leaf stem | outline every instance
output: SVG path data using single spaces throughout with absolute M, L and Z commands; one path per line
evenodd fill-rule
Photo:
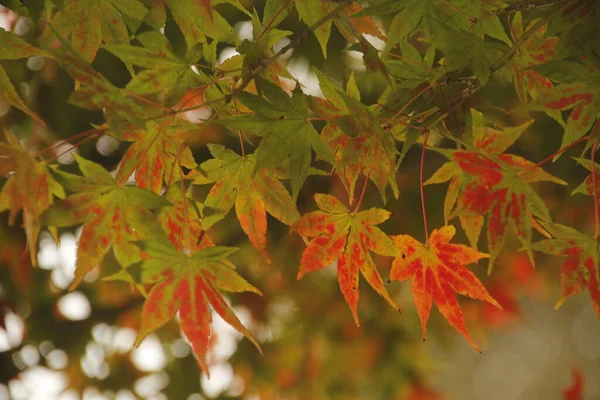
M 370 176 L 370 170 L 365 176 L 365 178 L 362 190 L 359 198 L 353 211 L 353 213 L 356 213 L 360 207 L 364 198 L 368 184 L 368 183 Z
M 591 150 L 592 177 L 594 197 L 595 224 L 595 228 L 594 239 L 597 239 L 599 234 L 599 211 L 598 209 L 599 205 L 597 185 L 597 181 L 595 163 L 595 155 L 597 148 L 598 144 L 598 140 L 595 140 Z
M 539 167 L 565 151 L 569 149 L 590 138 L 590 136 L 588 135 L 581 138 L 570 144 L 565 146 L 534 165 L 529 168 L 522 171 L 520 172 L 523 172 L 529 169 L 533 169 Z
M 240 143 L 241 154 L 244 158 L 246 157 L 244 144 L 243 141 L 242 131 L 240 130 L 237 131 Z M 238 115 L 237 104 L 235 98 L 232 98 L 234 109 L 235 114 Z
M 277 12 L 271 19 L 263 29 L 258 38 L 259 41 L 268 30 L 274 22 L 279 16 L 290 4 L 293 0 L 287 0 L 286 2 Z
M 429 135 L 429 130 L 426 130 L 424 135 L 422 151 L 421 159 L 420 164 L 420 190 L 421 202 L 423 218 L 425 234 L 426 239 L 425 240 L 425 246 L 428 246 L 429 235 L 429 231 L 427 217 L 425 202 L 424 193 L 424 179 L 423 175 L 424 169 L 424 164 L 426 148 L 427 143 Z

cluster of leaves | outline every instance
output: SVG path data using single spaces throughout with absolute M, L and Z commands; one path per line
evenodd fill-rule
M 82 134 L 84 140 L 106 134 L 121 142 L 131 142 L 114 173 L 89 160 L 76 156 L 77 172 L 56 166 L 48 148 L 33 151 L 6 130 L 0 149 L 2 174 L 7 176 L 0 194 L 0 210 L 9 210 L 12 224 L 21 209 L 34 265 L 39 231 L 46 228 L 56 237 L 58 228 L 81 226 L 73 288 L 111 252 L 123 269 L 107 278 L 132 283 L 145 297 L 137 343 L 179 313 L 179 322 L 203 369 L 211 331 L 210 305 L 222 318 L 259 346 L 222 297 L 221 291 L 261 293 L 237 273 L 228 257 L 237 249 L 213 243 L 211 233 L 234 207 L 241 229 L 264 262 L 269 263 L 267 212 L 306 241 L 297 277 L 336 264 L 340 288 L 358 326 L 359 275 L 396 309 L 371 253 L 394 258 L 389 279 L 402 281 L 412 278 L 412 290 L 424 337 L 432 304 L 475 347 L 454 292 L 499 306 L 479 280 L 466 266 L 489 256 L 489 272 L 511 231 L 533 260 L 532 250 L 568 257 L 561 272 L 562 300 L 587 288 L 600 318 L 600 255 L 598 244 L 598 168 L 594 161 L 600 113 L 600 50 L 597 43 L 580 39 L 599 35 L 600 6 L 593 0 L 537 2 L 532 3 L 449 0 L 372 0 L 366 8 L 355 2 L 324 0 L 267 0 L 263 10 L 249 10 L 237 1 L 225 2 L 252 23 L 252 39 L 240 40 L 222 13 L 221 1 L 120 1 L 64 0 L 42 12 L 14 3 L 15 11 L 36 18 L 42 27 L 36 46 L 0 29 L 0 60 L 44 56 L 59 64 L 75 81 L 70 104 L 103 113 L 105 122 Z M 532 110 L 544 112 L 564 127 L 563 146 L 551 158 L 585 140 L 591 159 L 577 159 L 592 174 L 575 192 L 592 196 L 596 203 L 596 233 L 586 234 L 553 222 L 548 208 L 537 191 L 536 182 L 567 183 L 545 171 L 542 166 L 507 151 L 535 122 L 526 118 L 516 125 L 498 120 L 495 110 L 506 105 L 514 113 Z M 450 182 L 443 207 L 446 225 L 428 233 L 425 211 L 425 244 L 399 231 L 392 237 L 378 228 L 395 210 L 360 208 L 371 180 L 385 205 L 389 195 L 400 196 L 396 174 L 410 148 L 417 143 L 444 155 L 449 160 L 423 185 Z M 370 104 L 362 98 L 355 74 L 348 71 L 340 82 L 313 66 L 323 96 L 308 96 L 299 82 L 293 83 L 281 56 L 315 37 L 324 58 L 330 57 L 329 39 L 334 26 L 349 44 L 344 50 L 359 51 L 367 71 L 385 87 Z M 308 176 L 321 179 L 334 174 L 346 188 L 346 199 L 319 193 L 313 196 L 319 210 L 300 215 L 296 205 Z M 189 144 L 215 125 L 240 140 L 236 149 L 209 143 L 210 158 L 198 164 Z M 129 73 L 129 81 L 119 87 L 97 71 L 93 63 L 101 49 L 119 58 Z M 483 102 L 477 95 L 488 86 L 513 81 L 518 105 Z M 18 95 L 4 71 L 0 68 L 1 99 L 43 123 Z M 447 224 L 457 217 L 471 245 L 451 244 L 456 229 Z M 208 120 L 188 122 L 184 113 L 206 106 L 213 112 Z M 217 52 L 225 44 L 235 47 L 238 53 L 219 64 Z M 277 28 L 287 19 L 298 19 L 303 27 L 295 32 Z M 486 225 L 488 254 L 475 250 Z M 197 187 L 211 184 L 209 193 L 199 199 Z M 533 244 L 534 230 L 547 238 Z M 383 45 L 376 49 L 370 37 L 379 38 Z

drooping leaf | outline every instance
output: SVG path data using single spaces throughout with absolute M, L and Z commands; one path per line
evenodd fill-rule
M 75 155 L 82 176 L 57 170 L 57 178 L 67 190 L 73 193 L 47 210 L 42 219 L 47 226 L 62 227 L 76 226 L 82 224 L 82 230 L 78 244 L 75 277 L 69 289 L 76 288 L 88 272 L 92 271 L 102 260 L 111 247 L 121 266 L 125 267 L 140 260 L 140 251 L 129 242 L 149 238 L 167 240 L 155 216 L 151 211 L 169 204 L 165 199 L 147 190 L 118 184 L 108 171 L 99 165 Z
M 441 1 L 441 5 L 447 6 L 442 12 L 446 15 L 445 23 L 449 25 L 472 33 L 475 35 L 483 38 L 484 34 L 501 41 L 510 46 L 513 45 L 507 34 L 500 18 L 498 14 L 504 9 L 505 3 L 499 2 L 491 2 L 484 0 L 449 0 L 445 3 Z
M 133 128 L 124 130 L 120 138 L 127 141 L 133 142 L 121 160 L 115 179 L 120 183 L 125 183 L 134 171 L 136 187 L 149 189 L 159 195 L 163 187 L 163 181 L 168 181 L 180 180 L 181 166 L 193 170 L 197 165 L 191 152 L 185 141 L 192 135 L 199 132 L 200 127 L 182 120 L 178 120 L 165 126 L 151 121 L 146 124 L 146 129 Z
M 57 51 L 54 55 L 76 81 L 75 90 L 69 98 L 70 103 L 85 109 L 94 110 L 102 110 L 108 125 L 115 134 L 120 134 L 125 126 L 129 123 L 141 128 L 145 128 L 145 114 L 129 95 L 111 83 L 87 63 L 74 53 L 67 43 L 63 43 L 66 51 Z
M 6 31 L 0 28 L 0 60 L 12 60 L 36 56 L 49 56 L 48 52 L 30 45 L 14 34 Z M 41 124 L 45 125 L 43 121 L 30 109 L 26 105 L 18 94 L 16 90 L 2 66 L 0 66 L 0 99 L 8 104 L 17 108 L 29 115 Z
M 42 225 L 41 220 L 42 215 L 54 201 L 54 197 L 62 198 L 65 194 L 62 187 L 56 182 L 50 173 L 47 165 L 36 160 L 32 154 L 22 148 L 18 140 L 9 132 L 5 132 L 6 142 L 0 142 L 0 175 L 10 174 L 0 193 L 0 212 L 9 210 L 9 225 L 14 225 L 19 211 L 23 210 L 23 224 L 27 236 L 30 256 L 33 265 L 37 265 L 37 242 Z
M 352 312 L 355 323 L 359 326 L 357 307 L 359 298 L 359 272 L 376 291 L 394 308 L 398 308 L 389 295 L 369 251 L 386 256 L 394 256 L 399 255 L 399 251 L 388 236 L 375 226 L 389 219 L 390 211 L 376 208 L 358 212 L 351 212 L 334 196 L 323 194 L 315 194 L 314 198 L 320 211 L 311 212 L 303 216 L 292 226 L 292 230 L 303 236 L 314 237 L 308 244 L 302 255 L 298 278 L 309 272 L 320 270 L 337 262 L 338 279 L 341 291 Z
M 209 373 L 205 355 L 209 348 L 212 318 L 209 305 L 229 324 L 249 339 L 261 351 L 260 346 L 249 331 L 240 321 L 221 295 L 220 290 L 231 292 L 253 292 L 259 294 L 262 293 L 239 275 L 227 257 L 236 250 L 235 248 L 208 245 L 191 252 L 178 251 L 170 242 L 146 241 L 139 241 L 134 244 L 150 257 L 140 262 L 142 273 L 142 282 L 154 284 L 145 301 L 142 310 L 142 319 L 135 345 L 139 345 L 147 335 L 161 327 L 179 312 L 179 321 L 182 331 L 190 342 L 193 351 L 200 365 L 206 374 Z
M 239 221 L 241 226 L 253 245 L 270 264 L 270 258 L 266 250 L 267 212 L 285 224 L 292 225 L 299 217 L 294 201 L 278 178 L 274 170 L 266 169 L 260 169 L 254 174 L 257 162 L 255 153 L 243 157 L 220 145 L 213 144 L 208 147 L 215 158 L 202 163 L 199 167 L 195 176 L 194 184 L 203 184 L 214 183 L 204 202 L 204 215 L 202 228 L 207 229 L 225 217 L 234 206 Z
M 504 153 L 532 123 L 530 122 L 501 131 L 484 125 L 482 114 L 473 109 L 472 113 L 474 137 L 474 148 L 470 150 L 459 150 L 446 153 L 453 163 L 444 165 L 426 184 L 451 181 L 444 208 L 446 219 L 458 216 L 465 231 L 473 246 L 477 243 L 483 222 L 483 215 L 487 216 L 487 236 L 490 256 L 489 272 L 505 241 L 509 229 L 512 229 L 524 246 L 531 244 L 532 228 L 537 226 L 534 218 L 544 221 L 550 221 L 550 214 L 544 202 L 529 183 L 546 181 L 565 185 L 565 182 L 545 172 L 542 168 L 519 156 Z
M 407 235 L 392 236 L 392 240 L 402 253 L 394 259 L 390 275 L 391 280 L 405 281 L 412 277 L 412 291 L 417 310 L 421 323 L 423 340 L 426 336 L 426 325 L 429 318 L 432 303 L 436 304 L 440 312 L 454 328 L 458 330 L 476 350 L 481 351 L 467 331 L 466 325 L 463 314 L 455 297 L 454 292 L 479 300 L 486 301 L 501 309 L 501 307 L 491 296 L 476 276 L 464 266 L 477 262 L 479 259 L 489 257 L 488 254 L 481 253 L 464 245 L 449 243 L 456 233 L 454 226 L 445 226 L 439 229 L 434 229 L 425 245 Z
M 598 240 L 592 236 L 580 232 L 573 228 L 559 224 L 553 224 L 547 228 L 554 238 L 540 241 L 533 244 L 528 248 L 549 254 L 567 257 L 561 268 L 561 297 L 554 308 L 558 308 L 570 297 L 576 295 L 588 289 L 596 315 L 600 320 L 600 254 Z

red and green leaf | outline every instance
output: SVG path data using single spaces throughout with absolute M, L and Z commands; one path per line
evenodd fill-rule
M 191 152 L 185 141 L 200 130 L 196 125 L 180 120 L 166 125 L 148 122 L 145 129 L 132 127 L 123 131 L 120 138 L 126 141 L 133 142 L 122 158 L 115 179 L 121 184 L 127 182 L 128 178 L 135 172 L 135 183 L 137 187 L 146 188 L 158 194 L 162 192 L 164 180 L 168 183 L 181 178 L 180 173 L 182 166 L 193 170 L 197 165 Z
M 202 163 L 195 174 L 194 184 L 205 184 L 214 183 L 204 202 L 204 208 L 203 229 L 208 229 L 217 222 L 223 219 L 234 206 L 239 221 L 241 226 L 253 245 L 270 264 L 270 258 L 266 250 L 267 212 L 285 224 L 292 225 L 299 217 L 296 206 L 291 196 L 280 181 L 276 171 L 269 169 L 261 169 L 255 172 L 256 162 L 255 154 L 242 157 L 230 150 L 220 145 L 210 144 L 209 149 L 215 158 Z
M 151 211 L 169 204 L 165 199 L 145 189 L 120 185 L 114 179 L 109 172 L 97 164 L 76 156 L 76 160 L 83 176 L 58 171 L 57 175 L 66 190 L 73 193 L 48 209 L 44 215 L 45 225 L 56 227 L 68 227 L 83 224 L 78 244 L 75 277 L 69 289 L 77 287 L 88 272 L 100 264 L 107 252 L 112 248 L 119 263 L 125 267 L 140 260 L 140 251 L 129 242 L 134 240 L 163 238 L 167 240 L 156 217 Z
M 0 175 L 10 175 L 2 187 L 0 194 L 0 212 L 9 210 L 9 225 L 14 225 L 18 212 L 23 210 L 23 225 L 27 236 L 31 261 L 33 265 L 37 265 L 37 243 L 42 224 L 41 218 L 43 214 L 53 202 L 55 197 L 63 198 L 65 194 L 63 189 L 53 178 L 46 164 L 35 160 L 33 155 L 22 148 L 20 142 L 9 132 L 5 133 L 6 142 L 0 144 Z
M 476 276 L 464 266 L 474 263 L 481 259 L 490 256 L 463 245 L 449 243 L 455 234 L 455 228 L 451 226 L 445 226 L 439 229 L 434 229 L 429 238 L 427 244 L 422 244 L 410 236 L 404 235 L 393 236 L 392 239 L 402 254 L 394 259 L 390 275 L 391 280 L 405 281 L 412 277 L 412 291 L 417 310 L 421 323 L 423 340 L 426 336 L 426 325 L 429 318 L 431 307 L 434 302 L 446 320 L 463 335 L 476 350 L 481 351 L 467 331 L 466 325 L 463 314 L 455 297 L 454 292 L 501 307 L 491 296 Z
M 179 321 L 182 331 L 190 343 L 193 351 L 201 367 L 207 375 L 209 373 L 205 355 L 209 348 L 212 318 L 209 306 L 229 324 L 249 339 L 261 351 L 258 343 L 247 328 L 243 325 L 222 296 L 220 291 L 235 292 L 253 292 L 261 295 L 259 290 L 250 284 L 236 272 L 235 267 L 226 258 L 237 249 L 228 247 L 210 245 L 198 248 L 191 252 L 183 252 L 177 249 L 169 242 L 147 241 L 134 242 L 149 258 L 138 263 L 142 272 L 142 283 L 154 283 L 145 301 L 142 310 L 142 321 L 135 344 L 139 345 L 147 335 L 163 326 L 179 312 Z
M 561 268 L 561 297 L 557 303 L 556 308 L 560 307 L 569 297 L 580 293 L 587 289 L 590 295 L 596 315 L 600 320 L 600 254 L 598 240 L 591 236 L 582 233 L 570 227 L 558 224 L 549 225 L 548 230 L 555 238 L 539 241 L 530 246 L 530 249 L 540 251 L 548 254 L 567 257 Z
M 395 256 L 400 253 L 389 237 L 375 226 L 387 220 L 391 213 L 386 210 L 375 208 L 358 212 L 351 212 L 334 196 L 323 194 L 315 194 L 315 200 L 320 211 L 311 212 L 303 216 L 292 226 L 292 230 L 303 236 L 314 237 L 308 244 L 302 255 L 298 278 L 309 272 L 320 270 L 336 263 L 340 288 L 352 312 L 356 325 L 359 326 L 357 309 L 359 297 L 359 272 L 375 290 L 391 304 L 393 308 L 398 308 L 389 295 L 369 251 L 386 256 Z
M 548 62 L 552 60 L 557 49 L 559 38 L 554 36 L 550 37 L 546 37 L 547 25 L 543 25 L 519 44 L 519 50 L 510 63 L 516 92 L 519 99 L 522 103 L 527 103 L 530 96 L 535 99 L 540 93 L 553 87 L 551 80 L 544 76 L 539 72 L 528 68 L 528 67 Z M 521 12 L 516 12 L 511 22 L 511 27 L 515 40 L 519 40 L 524 32 Z M 538 20 L 532 20 L 526 29 L 529 30 Z
M 532 229 L 538 225 L 535 219 L 550 221 L 550 214 L 544 202 L 530 185 L 530 183 L 546 181 L 561 184 L 565 182 L 545 172 L 542 168 L 519 156 L 502 153 L 517 140 L 524 130 L 530 126 L 530 122 L 502 131 L 484 126 L 481 113 L 473 110 L 474 150 L 459 150 L 445 153 L 452 161 L 444 165 L 425 184 L 438 183 L 451 180 L 443 211 L 447 220 L 457 216 L 473 247 L 478 241 L 483 222 L 483 215 L 487 216 L 487 239 L 491 256 L 489 265 L 490 271 L 505 241 L 510 227 L 525 247 L 531 243 Z

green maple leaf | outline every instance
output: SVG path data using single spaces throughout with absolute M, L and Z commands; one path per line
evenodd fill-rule
M 108 0 L 104 1 L 88 0 L 65 0 L 58 12 L 51 21 L 51 25 L 60 36 L 69 39 L 73 47 L 82 58 L 90 63 L 94 60 L 102 42 L 109 44 L 124 44 L 129 43 L 129 35 L 127 26 L 122 16 L 124 14 L 131 18 L 141 20 L 148 11 L 139 0 Z
M 140 251 L 129 241 L 152 238 L 166 238 L 154 214 L 150 211 L 169 204 L 165 199 L 147 190 L 118 184 L 109 172 L 97 164 L 79 157 L 74 156 L 83 176 L 57 171 L 57 177 L 67 191 L 75 193 L 56 203 L 44 213 L 43 221 L 46 225 L 56 227 L 67 227 L 83 225 L 78 244 L 75 277 L 69 289 L 77 287 L 86 274 L 100 264 L 105 254 L 112 248 L 119 263 L 124 267 L 140 260 Z
M 484 125 L 483 115 L 477 111 L 472 110 L 474 138 L 474 148 L 469 150 L 442 151 L 451 161 L 443 165 L 425 184 L 441 183 L 451 180 L 444 204 L 445 221 L 456 216 L 460 217 L 461 224 L 471 243 L 471 247 L 476 247 L 484 222 L 484 215 L 487 215 L 487 235 L 490 257 L 489 272 L 504 243 L 510 226 L 524 246 L 531 244 L 532 228 L 538 226 L 536 219 L 542 221 L 550 221 L 550 214 L 542 199 L 530 185 L 530 183 L 546 181 L 566 185 L 564 181 L 553 176 L 531 162 L 519 156 L 504 153 L 532 123 L 530 122 L 501 131 Z
M 214 183 L 204 202 L 204 210 L 203 229 L 207 229 L 225 217 L 234 206 L 241 226 L 253 245 L 269 263 L 271 259 L 266 251 L 267 212 L 285 224 L 292 225 L 299 217 L 294 201 L 280 181 L 274 171 L 269 169 L 261 169 L 255 172 L 257 162 L 255 154 L 248 155 L 243 157 L 219 145 L 208 145 L 211 152 L 215 158 L 202 163 L 198 169 L 194 183 L 199 184 Z
M 452 28 L 445 24 L 439 26 L 433 39 L 433 44 L 444 53 L 444 66 L 450 71 L 461 71 L 469 66 L 482 85 L 486 84 L 491 74 L 491 68 L 494 63 L 500 59 L 502 52 L 507 50 L 507 46 L 485 41 L 472 33 L 463 30 Z
M 258 80 L 257 84 L 265 98 L 245 92 L 239 93 L 235 96 L 241 103 L 253 112 L 254 114 L 236 115 L 217 121 L 232 129 L 263 136 L 256 154 L 257 169 L 272 167 L 279 167 L 289 156 L 289 171 L 293 198 L 296 198 L 302 185 L 309 173 L 312 157 L 312 149 L 320 157 L 335 166 L 335 158 L 329 147 L 325 145 L 320 136 L 308 118 L 308 97 L 295 91 L 291 97 L 281 89 L 272 83 L 264 80 Z
M 326 194 L 315 194 L 314 198 L 320 211 L 311 212 L 303 216 L 292 226 L 292 230 L 303 236 L 314 237 L 308 244 L 302 255 L 298 278 L 300 279 L 304 274 L 325 268 L 337 261 L 338 279 L 341 291 L 352 312 L 356 325 L 360 326 L 357 311 L 359 296 L 359 271 L 371 286 L 396 309 L 399 309 L 389 295 L 375 264 L 370 255 L 370 251 L 387 256 L 400 256 L 400 251 L 388 236 L 375 226 L 387 220 L 391 213 L 386 210 L 374 208 L 358 212 L 350 212 L 336 197 Z
M 10 173 L 0 192 L 0 213 L 9 209 L 9 225 L 13 225 L 16 219 L 17 214 L 21 209 L 23 213 L 23 223 L 28 240 L 31 261 L 33 265 L 37 265 L 37 243 L 42 224 L 41 219 L 43 214 L 53 202 L 55 197 L 63 198 L 65 194 L 62 187 L 54 180 L 46 164 L 35 160 L 32 154 L 24 150 L 18 140 L 9 132 L 5 133 L 6 143 L 0 143 L 0 175 L 4 176 Z
M 513 45 L 506 32 L 498 14 L 506 7 L 506 3 L 498 1 L 491 2 L 486 0 L 448 0 L 446 4 L 442 3 L 446 7 L 444 20 L 446 24 L 472 33 L 477 36 L 483 38 L 484 34 L 503 42 L 509 46 Z
M 561 297 L 554 308 L 558 308 L 570 297 L 588 289 L 596 315 L 600 320 L 600 247 L 597 239 L 591 236 L 582 233 L 570 227 L 559 224 L 552 224 L 546 228 L 556 238 L 543 240 L 526 248 L 539 251 L 549 254 L 567 257 L 561 268 Z
M 176 23 L 179 27 L 185 39 L 188 49 L 192 48 L 198 43 L 206 43 L 206 37 L 212 38 L 220 42 L 235 43 L 236 37 L 234 30 L 224 17 L 213 9 L 213 1 L 209 0 L 196 1 L 180 0 L 166 0 L 160 5 L 167 5 Z M 233 5 L 247 13 L 245 9 L 239 5 L 239 1 L 230 1 Z
M 12 60 L 36 56 L 49 56 L 49 54 L 43 50 L 37 48 L 25 42 L 15 34 L 0 29 L 0 60 Z M 43 121 L 31 110 L 27 106 L 20 97 L 10 80 L 4 69 L 0 65 L 0 99 L 10 105 L 19 109 L 43 125 L 45 125 Z
M 203 55 L 203 47 L 198 45 L 191 48 L 185 58 L 178 57 L 173 51 L 166 37 L 156 31 L 149 31 L 140 34 L 136 37 L 143 46 L 119 45 L 108 45 L 103 47 L 128 64 L 132 64 L 144 68 L 144 70 L 135 74 L 127 85 L 127 89 L 141 96 L 154 95 L 162 105 L 171 106 L 178 102 L 190 87 L 196 87 L 207 83 L 211 80 L 201 71 L 193 66 Z
M 182 166 L 192 170 L 197 166 L 191 151 L 185 140 L 201 130 L 198 126 L 182 120 L 178 120 L 166 126 L 151 121 L 146 124 L 146 130 L 132 127 L 122 132 L 120 139 L 133 142 L 121 159 L 115 178 L 118 183 L 125 183 L 134 171 L 136 187 L 149 189 L 159 195 L 163 187 L 163 180 L 177 180 L 181 178 L 177 170 Z
M 154 283 L 142 307 L 142 319 L 135 345 L 139 345 L 147 335 L 164 325 L 179 312 L 179 321 L 182 331 L 191 344 L 192 349 L 204 372 L 208 375 L 208 367 L 205 357 L 210 342 L 212 318 L 209 305 L 229 324 L 253 342 L 260 352 L 260 346 L 249 331 L 243 325 L 221 295 L 220 290 L 231 292 L 253 292 L 261 295 L 261 292 L 236 273 L 234 265 L 227 260 L 228 256 L 237 250 L 236 248 L 209 245 L 191 252 L 180 252 L 170 242 L 146 241 L 134 242 L 149 258 L 137 264 L 141 271 L 142 283 Z

